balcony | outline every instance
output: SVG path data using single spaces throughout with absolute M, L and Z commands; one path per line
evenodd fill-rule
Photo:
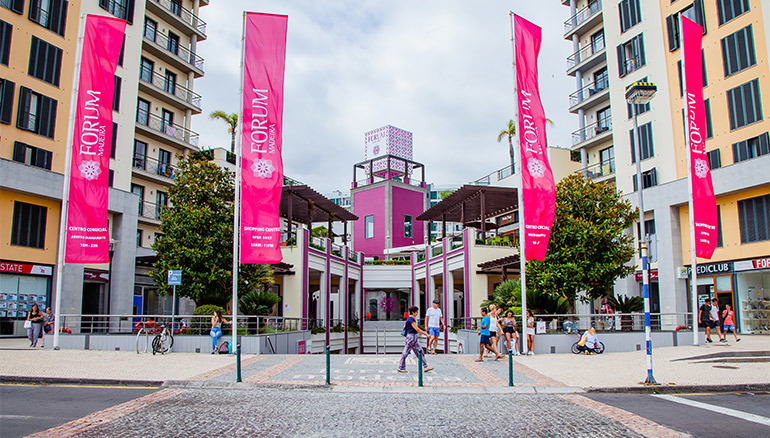
M 141 71 L 139 79 L 139 87 L 141 91 L 148 93 L 171 105 L 191 110 L 193 114 L 201 114 L 201 96 L 183 86 L 169 81 L 164 77 L 151 71 Z
M 182 127 L 165 121 L 159 116 L 155 114 L 138 112 L 136 120 L 136 130 L 142 133 L 160 141 L 173 143 L 182 148 L 186 148 L 198 150 L 198 145 L 199 135 L 192 131 Z
M 589 148 L 599 144 L 612 136 L 612 121 L 610 116 L 608 118 L 600 122 L 594 123 L 572 133 L 572 150 L 576 150 L 582 148 Z
M 609 82 L 606 78 L 597 82 L 592 82 L 586 85 L 569 96 L 570 102 L 570 112 L 577 113 L 579 109 L 584 109 L 591 107 L 609 100 Z
M 615 162 L 614 157 L 599 163 L 588 166 L 585 170 L 585 174 L 582 169 L 574 173 L 582 174 L 584 173 L 587 178 L 594 182 L 601 182 L 612 179 L 611 176 L 614 176 L 615 172 Z
M 206 40 L 206 23 L 197 16 L 191 11 L 169 0 L 148 0 L 146 3 L 147 10 L 162 18 L 183 33 L 189 35 L 193 33 L 197 35 L 199 40 Z
M 579 70 L 584 71 L 588 70 L 606 61 L 606 54 L 604 37 L 603 36 L 586 45 L 576 52 L 571 55 L 567 58 L 568 68 L 566 73 L 570 76 L 575 76 L 575 72 Z
M 160 216 L 162 209 L 166 207 L 166 206 L 150 202 L 140 200 L 138 204 L 138 215 L 140 221 L 156 225 L 160 225 Z
M 143 38 L 143 49 L 152 54 L 167 62 L 176 68 L 184 72 L 192 71 L 196 78 L 204 76 L 204 60 L 199 56 L 188 49 L 179 45 L 174 40 L 152 28 L 145 27 Z
M 154 181 L 166 184 L 172 182 L 177 171 L 176 167 L 166 162 L 159 161 L 159 160 L 142 155 L 135 155 L 133 158 L 132 165 L 134 173 L 148 178 Z
M 602 22 L 602 5 L 601 0 L 597 0 L 592 2 L 587 6 L 580 10 L 574 15 L 564 22 L 564 39 L 570 39 L 573 34 L 595 27 L 598 24 Z

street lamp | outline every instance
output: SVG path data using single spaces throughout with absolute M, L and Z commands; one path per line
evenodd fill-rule
M 642 153 L 642 145 L 637 120 L 637 106 L 649 103 L 657 90 L 656 84 L 648 82 L 635 82 L 626 88 L 626 99 L 628 104 L 632 105 L 634 130 L 636 143 L 636 163 L 638 202 L 640 214 L 639 219 L 640 249 L 642 261 L 643 294 L 644 298 L 646 348 L 647 366 L 647 377 L 644 384 L 658 384 L 653 376 L 652 365 L 652 354 L 649 285 L 649 271 L 647 249 L 647 236 L 644 223 L 643 184 L 641 167 Z

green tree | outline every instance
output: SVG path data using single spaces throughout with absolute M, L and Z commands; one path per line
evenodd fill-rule
M 557 297 L 567 297 L 571 306 L 582 291 L 590 298 L 599 298 L 611 294 L 615 280 L 633 273 L 636 267 L 628 264 L 634 255 L 633 237 L 623 232 L 632 226 L 638 214 L 629 202 L 622 199 L 613 185 L 591 182 L 579 174 L 573 174 L 556 184 L 556 210 L 554 222 L 545 261 L 527 261 L 527 287 Z
M 552 294 L 533 288 L 527 288 L 527 305 L 534 313 L 543 314 L 565 314 L 568 310 L 568 301 L 566 297 Z M 501 282 L 495 289 L 493 299 L 483 303 L 486 307 L 493 303 L 505 311 L 512 310 L 517 318 L 521 313 L 521 280 L 518 278 Z
M 182 269 L 182 285 L 177 287 L 177 295 L 192 299 L 197 305 L 212 304 L 225 307 L 232 297 L 232 273 L 234 178 L 232 173 L 207 160 L 188 156 L 181 158 L 178 163 L 179 172 L 175 174 L 175 184 L 169 188 L 169 206 L 161 211 L 161 229 L 163 237 L 156 240 L 153 246 L 158 258 L 150 272 L 151 276 L 159 286 L 159 293 L 170 294 L 172 290 L 167 284 L 167 270 Z M 268 265 L 241 265 L 239 269 L 239 296 L 273 283 L 273 271 Z
M 224 121 L 228 126 L 228 132 L 231 136 L 231 153 L 235 153 L 236 131 L 239 117 L 237 113 L 232 113 L 228 114 L 221 110 L 216 110 L 211 112 L 209 116 L 212 119 L 219 119 Z
M 328 231 L 326 227 L 324 226 L 318 226 L 311 229 L 311 236 L 314 237 L 328 237 Z
M 497 143 L 501 142 L 505 138 L 507 138 L 509 145 L 509 151 L 511 168 L 514 169 L 514 151 L 512 141 L 513 136 L 516 135 L 516 127 L 512 118 L 508 123 L 507 127 L 499 132 L 497 139 Z
M 274 306 L 282 300 L 280 296 L 270 291 L 264 290 L 253 290 L 240 297 L 239 304 L 239 309 L 242 314 L 247 315 L 252 315 L 265 316 L 271 314 Z M 259 318 L 248 318 L 247 326 L 250 333 L 257 333 L 259 328 Z

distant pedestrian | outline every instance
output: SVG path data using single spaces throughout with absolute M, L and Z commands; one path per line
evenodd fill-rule
M 439 300 L 433 300 L 432 307 L 427 310 L 425 316 L 425 325 L 428 331 L 428 344 L 427 346 L 428 354 L 436 354 L 436 350 L 440 333 L 444 328 L 444 323 L 442 310 L 439 307 Z
M 699 325 L 704 327 L 706 342 L 709 343 L 713 342 L 711 339 L 711 330 L 715 327 L 717 323 L 711 319 L 711 306 L 710 301 L 706 300 L 699 308 Z
M 216 354 L 218 351 L 218 340 L 222 335 L 222 324 L 230 323 L 222 315 L 219 310 L 215 310 L 212 318 L 211 319 L 211 327 L 210 335 L 212 338 L 212 350 L 211 354 Z
M 53 334 L 54 330 L 54 325 L 55 317 L 52 311 L 51 307 L 46 307 L 45 312 L 43 316 L 43 330 L 42 343 L 41 348 L 44 347 L 46 335 Z
M 715 296 L 711 301 L 712 303 L 710 311 L 710 319 L 715 322 L 715 326 L 719 338 L 719 342 L 727 342 L 725 334 L 721 331 L 721 321 L 719 309 L 719 304 L 718 300 Z
M 479 358 L 475 362 L 483 362 L 483 356 L 485 349 L 495 354 L 495 361 L 503 357 L 497 350 L 495 345 L 490 343 L 490 325 L 491 321 L 487 307 L 482 307 L 481 310 L 482 320 L 478 330 L 480 337 Z
M 534 355 L 534 347 L 535 325 L 535 321 L 531 311 L 527 308 L 526 313 L 527 318 L 525 331 L 526 329 L 527 353 L 529 355 Z
M 499 324 L 499 317 L 501 310 L 496 305 L 492 304 L 489 308 L 490 326 L 489 328 L 490 332 L 490 344 L 494 346 L 496 350 L 499 345 L 499 335 L 503 332 Z
M 516 328 L 516 322 L 514 316 L 513 310 L 508 310 L 505 315 L 505 316 L 499 324 L 502 328 L 506 340 L 507 348 L 510 352 L 512 349 L 511 344 L 513 338 L 513 351 L 515 356 L 519 356 L 520 354 L 518 346 L 518 334 Z
M 734 318 L 734 313 L 731 308 L 731 305 L 727 304 L 725 310 L 722 311 L 724 322 L 724 336 L 726 337 L 727 332 L 732 332 L 734 336 L 736 342 L 739 342 L 741 340 L 737 336 L 737 332 L 735 327 Z
M 27 330 L 27 335 L 30 340 L 30 347 L 36 347 L 38 339 L 40 336 L 42 331 L 43 321 L 44 318 L 42 313 L 39 308 L 38 304 L 33 304 L 31 309 L 28 313 L 26 319 L 28 321 L 30 321 L 30 326 Z
M 414 352 L 418 357 L 422 354 L 422 361 L 423 371 L 426 372 L 433 370 L 433 367 L 428 367 L 422 348 L 419 344 L 418 333 L 428 336 L 428 333 L 418 327 L 416 318 L 419 310 L 417 306 L 413 306 L 408 309 L 409 316 L 405 322 L 404 328 L 406 332 L 406 336 L 405 345 L 401 357 L 398 372 L 407 373 L 406 366 L 406 358 L 409 356 L 410 352 Z

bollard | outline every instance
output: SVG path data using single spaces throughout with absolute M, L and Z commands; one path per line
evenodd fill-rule
M 236 347 L 236 382 L 242 382 L 241 375 L 241 346 L 239 342 Z
M 423 352 L 421 347 L 418 352 L 418 385 L 419 387 L 423 387 Z
M 326 385 L 330 385 L 330 346 L 327 345 L 326 348 Z
M 508 351 L 509 365 L 509 385 L 507 386 L 514 386 L 513 362 L 513 357 L 512 352 L 511 350 Z

